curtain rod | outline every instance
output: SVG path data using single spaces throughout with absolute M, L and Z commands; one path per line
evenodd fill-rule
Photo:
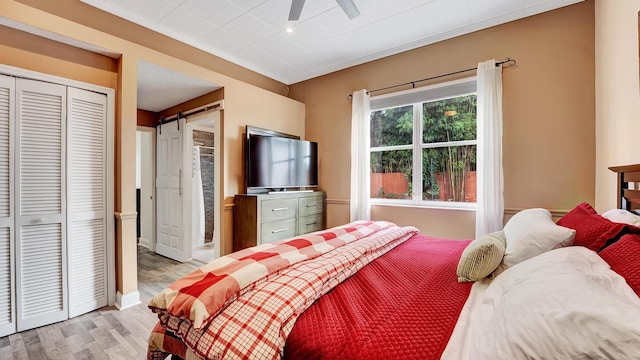
M 437 79 L 443 77 L 454 75 L 471 71 L 477 70 L 477 66 L 473 68 L 471 68 L 453 72 L 422 79 L 395 85 L 368 91 L 369 94 L 376 92 L 390 89 L 398 87 L 410 85 L 414 88 L 416 83 Z M 507 57 L 504 61 L 496 62 L 496 67 L 500 66 L 506 63 L 508 68 L 516 65 L 516 60 L 511 58 Z M 352 99 L 353 94 L 349 94 L 347 97 L 348 100 Z

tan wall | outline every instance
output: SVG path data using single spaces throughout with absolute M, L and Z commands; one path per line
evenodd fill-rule
M 13 30 L 0 27 L 0 62 L 28 69 L 110 87 L 117 89 L 115 134 L 116 138 L 116 195 L 115 204 L 116 216 L 117 288 L 123 296 L 137 289 L 135 217 L 135 190 L 135 157 L 124 156 L 135 152 L 135 135 L 137 119 L 136 92 L 137 61 L 142 60 L 210 82 L 224 86 L 225 110 L 222 118 L 223 139 L 220 150 L 225 164 L 221 184 L 223 191 L 222 205 L 233 202 L 233 196 L 242 189 L 242 130 L 246 124 L 270 128 L 302 136 L 305 134 L 305 106 L 301 103 L 248 83 L 132 42 L 26 5 L 13 0 L 2 0 L 0 4 L 0 14 L 5 17 L 64 36 L 101 47 L 122 55 L 118 61 L 109 60 L 107 70 L 73 62 L 73 57 L 65 49 L 44 53 L 42 49 L 22 49 L 20 39 L 27 41 L 31 36 L 21 33 L 15 34 Z M 224 254 L 231 249 L 232 230 L 229 224 L 232 211 L 226 211 L 220 231 L 222 241 L 220 253 Z M 55 13 L 71 17 L 76 16 L 76 6 L 85 6 L 76 0 L 64 0 L 56 3 Z M 267 88 L 281 83 L 254 74 L 256 82 Z M 196 50 L 189 56 L 199 56 L 199 63 L 216 60 Z M 5 34 L 18 36 L 18 42 L 4 45 Z M 95 17 L 90 20 L 104 27 L 104 18 Z M 42 40 L 45 47 L 57 46 L 54 41 Z M 250 73 L 243 73 L 242 77 L 252 77 Z M 49 2 L 39 2 L 44 8 Z
M 595 0 L 596 26 L 595 36 L 596 50 L 596 162 L 596 208 L 600 213 L 616 207 L 616 175 L 607 169 L 607 167 L 640 163 L 640 154 L 638 150 L 638 134 L 640 134 L 639 59 L 639 51 L 638 44 L 640 0 L 611 1 L 605 0 Z
M 151 127 L 155 127 L 157 123 L 157 116 L 155 112 L 138 109 L 137 110 L 137 125 L 140 126 Z
M 193 99 L 191 99 L 182 103 L 163 110 L 157 113 L 156 112 L 139 109 L 137 111 L 137 126 L 155 127 L 157 126 L 161 117 L 166 117 L 174 115 L 181 111 L 185 111 L 190 110 L 224 99 L 224 89 L 219 89 Z
M 108 57 L 49 40 L 0 25 L 0 63 L 7 65 L 40 72 L 115 89 L 117 82 L 118 61 Z
M 158 117 L 168 117 L 176 114 L 180 111 L 184 112 L 190 110 L 212 103 L 219 101 L 224 99 L 224 89 L 222 88 L 187 101 L 182 103 L 163 110 L 158 113 Z
M 320 187 L 327 192 L 329 226 L 347 222 L 349 218 L 349 174 L 350 130 L 351 103 L 345 99 L 350 92 L 363 88 L 375 89 L 477 66 L 478 62 L 493 58 L 500 60 L 509 57 L 517 59 L 518 66 L 503 70 L 504 139 L 505 203 L 506 208 L 543 207 L 554 210 L 566 210 L 583 201 L 594 202 L 595 147 L 594 36 L 594 2 L 589 1 L 452 39 L 292 85 L 290 96 L 306 104 L 306 134 L 308 139 L 319 142 Z M 475 215 L 467 211 L 420 209 L 376 206 L 371 210 L 374 218 L 382 218 L 401 223 L 412 223 L 426 233 L 461 238 L 474 237 Z

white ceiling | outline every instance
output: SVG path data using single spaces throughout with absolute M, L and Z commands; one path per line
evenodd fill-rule
M 220 88 L 221 86 L 196 78 L 185 75 L 157 65 L 142 61 L 138 61 L 137 68 L 138 81 L 137 90 L 137 104 L 139 109 L 158 112 L 205 94 Z
M 576 0 L 353 0 L 362 14 L 351 21 L 334 0 L 307 0 L 299 20 L 291 23 L 287 21 L 291 0 L 80 0 L 83 2 L 181 41 L 284 83 L 291 84 L 359 64 L 443 40 L 582 1 Z M 293 26 L 293 33 L 284 32 L 287 26 Z

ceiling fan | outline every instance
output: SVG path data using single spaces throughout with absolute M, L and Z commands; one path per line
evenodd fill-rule
M 358 9 L 353 0 L 335 0 L 350 19 L 357 17 L 360 13 Z M 292 0 L 292 4 L 291 6 L 288 21 L 295 21 L 299 20 L 301 12 L 305 2 L 305 0 Z

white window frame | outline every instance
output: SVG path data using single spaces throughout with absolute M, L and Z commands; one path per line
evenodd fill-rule
M 413 150 L 413 168 L 412 183 L 419 186 L 413 186 L 412 199 L 392 199 L 370 198 L 371 205 L 382 205 L 452 209 L 475 210 L 477 203 L 422 200 L 422 149 L 429 148 L 466 145 L 478 145 L 478 140 L 455 141 L 449 142 L 427 143 L 422 142 L 423 133 L 422 120 L 423 109 L 421 104 L 452 98 L 475 94 L 477 94 L 477 81 L 476 76 L 413 89 L 370 97 L 370 112 L 405 106 L 413 105 L 413 133 L 412 144 L 404 145 L 374 147 L 369 149 L 370 153 L 377 152 L 408 149 Z

